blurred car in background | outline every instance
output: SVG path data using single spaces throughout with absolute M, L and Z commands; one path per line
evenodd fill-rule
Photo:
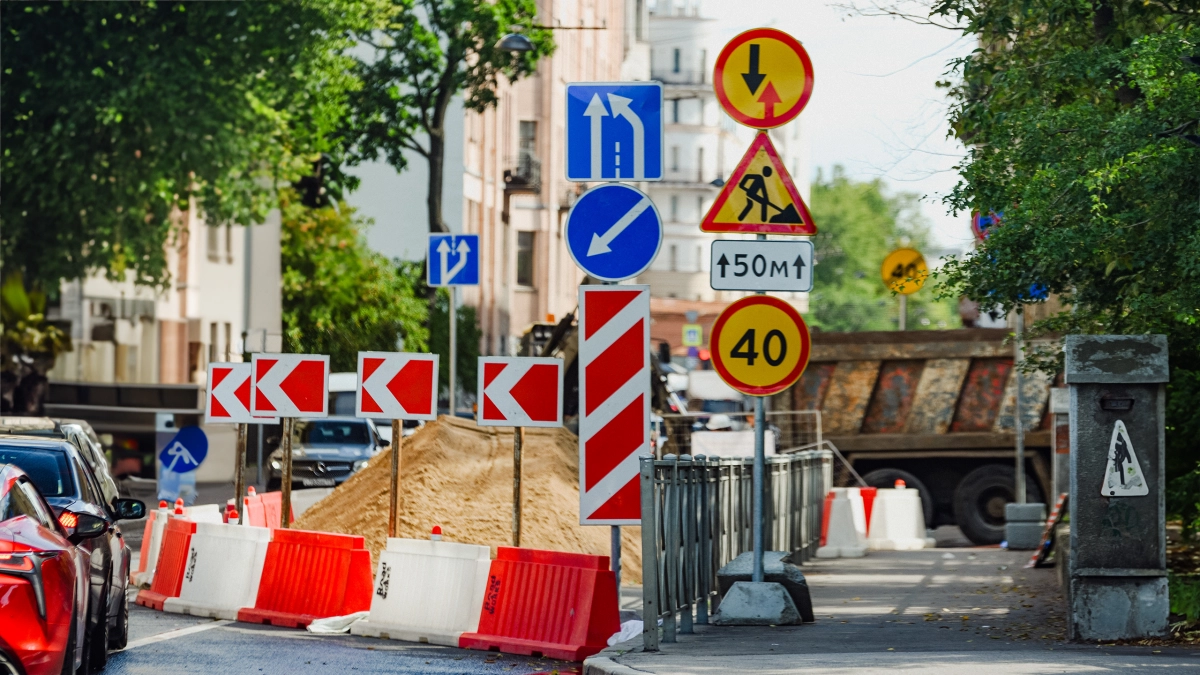
M 121 519 L 138 519 L 145 516 L 144 502 L 119 497 L 109 501 L 80 449 L 65 439 L 46 436 L 0 435 L 0 463 L 14 464 L 25 472 L 51 507 L 58 521 L 70 535 L 81 522 L 90 523 L 99 518 L 103 525 L 102 533 L 79 543 L 87 556 L 89 587 L 85 632 L 81 637 L 86 650 L 84 661 L 93 669 L 104 668 L 109 648 L 123 648 L 128 639 L 128 600 L 126 592 L 132 554 L 117 523 Z
M 332 417 L 323 419 L 296 421 L 293 443 L 293 486 L 305 488 L 337 486 L 368 465 L 369 460 L 390 444 L 381 436 L 373 421 L 365 418 L 343 417 Z M 282 484 L 283 470 L 283 449 L 278 449 L 270 455 L 270 472 L 267 490 L 278 490 Z
M 0 434 L 61 438 L 69 441 L 78 448 L 85 462 L 95 475 L 108 503 L 120 496 L 118 486 L 111 472 L 103 444 L 88 421 L 77 419 L 54 419 L 42 417 L 2 417 L 0 421 Z
M 88 514 L 65 512 L 73 526 L 67 529 L 39 491 L 34 481 L 18 467 L 0 462 L 0 672 L 32 675 L 87 674 L 90 668 L 88 647 L 85 643 L 88 611 L 88 556 L 77 544 L 102 536 L 108 527 L 104 519 Z

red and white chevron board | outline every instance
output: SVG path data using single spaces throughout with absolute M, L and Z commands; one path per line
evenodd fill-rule
M 639 285 L 581 286 L 579 292 L 579 372 L 580 522 L 584 525 L 638 525 L 641 517 L 639 475 L 639 457 L 650 454 L 650 303 L 649 286 Z
M 328 390 L 329 356 L 304 354 L 257 354 L 252 354 L 251 397 L 250 411 L 252 415 L 277 415 L 281 417 L 300 417 L 311 418 L 328 416 Z
M 554 358 L 528 357 L 479 357 L 478 362 L 478 402 L 477 425 L 483 426 L 562 427 L 562 360 Z
M 363 417 L 409 420 L 434 420 L 437 416 L 437 390 L 439 355 L 425 353 L 359 352 L 358 367 L 358 386 L 356 396 L 356 416 Z
M 205 414 L 205 423 L 277 423 L 278 419 L 274 417 L 255 417 L 250 414 L 250 382 L 252 366 L 250 362 L 217 362 L 208 364 L 208 371 Z

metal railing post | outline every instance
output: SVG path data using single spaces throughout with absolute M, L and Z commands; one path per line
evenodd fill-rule
M 712 572 L 712 527 L 712 507 L 709 496 L 709 467 L 707 459 L 703 454 L 693 458 L 696 475 L 697 502 L 699 507 L 698 517 L 697 582 L 696 625 L 707 625 L 709 621 L 709 609 L 708 604 L 711 590 Z
M 645 651 L 658 651 L 659 647 L 658 617 L 661 611 L 659 605 L 658 522 L 656 505 L 657 495 L 655 480 L 655 461 L 653 457 L 641 457 L 640 463 L 641 512 L 642 524 L 641 530 L 642 542 L 643 577 L 643 644 Z
M 668 454 L 663 459 L 667 464 L 669 473 L 664 478 L 663 520 L 664 524 L 663 532 L 665 573 L 664 578 L 664 599 L 663 634 L 662 643 L 676 643 L 676 612 L 677 608 L 679 567 L 678 563 L 679 551 L 678 530 L 677 525 L 679 512 L 678 503 L 678 464 L 676 455 Z

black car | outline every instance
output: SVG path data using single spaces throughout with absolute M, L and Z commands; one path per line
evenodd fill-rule
M 139 500 L 118 498 L 107 504 L 97 480 L 76 446 L 65 440 L 20 436 L 0 436 L 0 464 L 12 464 L 22 469 L 35 484 L 68 532 L 72 531 L 81 513 L 104 519 L 106 526 L 105 534 L 80 543 L 90 561 L 90 589 L 85 644 L 83 673 L 103 668 L 107 660 L 107 650 L 124 648 L 128 640 L 128 601 L 126 591 L 131 553 L 116 522 L 123 519 L 137 519 L 145 516 L 145 504 Z
M 323 419 L 296 421 L 293 443 L 293 486 L 306 488 L 332 487 L 340 484 L 367 465 L 370 459 L 388 445 L 380 436 L 372 420 L 364 418 L 332 417 Z M 282 481 L 282 450 L 278 449 L 270 457 L 269 489 L 278 489 Z

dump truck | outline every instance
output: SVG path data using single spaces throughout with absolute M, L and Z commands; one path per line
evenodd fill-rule
M 810 362 L 799 383 L 771 400 L 773 410 L 821 410 L 822 437 L 833 444 L 868 485 L 891 488 L 897 479 L 920 491 L 928 527 L 954 523 L 974 544 L 997 544 L 1004 538 L 1005 504 L 1014 500 L 1016 436 L 1015 421 L 1017 375 L 1014 370 L 1014 348 L 1005 329 L 963 329 L 959 330 L 834 333 L 813 332 Z M 1022 374 L 1021 415 L 1025 448 L 1027 502 L 1042 502 L 1051 497 L 1051 416 L 1047 408 L 1054 378 L 1039 374 Z

